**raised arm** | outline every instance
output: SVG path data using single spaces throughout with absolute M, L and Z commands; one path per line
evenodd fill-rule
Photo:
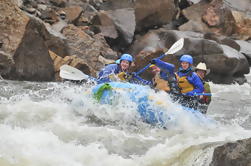
M 174 65 L 163 61 L 159 59 L 153 59 L 151 62 L 151 63 L 156 65 L 157 66 L 162 70 L 166 72 L 168 72 L 172 74 L 174 73 L 175 66 Z

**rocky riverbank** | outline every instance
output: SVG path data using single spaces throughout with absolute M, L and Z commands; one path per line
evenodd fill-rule
M 209 77 L 213 82 L 220 83 L 245 82 L 244 74 L 248 73 L 251 59 L 250 48 L 251 25 L 250 10 L 247 6 L 251 5 L 248 0 L 242 1 L 237 4 L 230 0 L 166 0 L 162 1 L 140 0 L 133 1 L 125 0 L 31 0 L 1 0 L 0 21 L 0 75 L 6 79 L 40 81 L 50 81 L 59 80 L 58 75 L 59 67 L 63 64 L 68 64 L 78 68 L 87 74 L 94 76 L 105 64 L 112 63 L 123 53 L 127 52 L 133 55 L 136 60 L 134 70 L 138 70 L 148 63 L 150 59 L 161 55 L 177 40 L 182 37 L 186 39 L 184 48 L 175 55 L 166 56 L 164 60 L 177 64 L 179 56 L 184 53 L 193 55 L 196 64 L 201 61 L 205 62 L 211 70 Z M 149 78 L 149 73 L 145 72 L 142 77 Z
M 68 64 L 81 70 L 85 73 L 94 76 L 105 64 L 112 63 L 123 53 L 127 52 L 133 55 L 136 60 L 133 70 L 139 70 L 153 58 L 163 53 L 176 41 L 180 38 L 185 38 L 184 48 L 176 54 L 165 57 L 164 60 L 168 61 L 177 65 L 179 56 L 184 53 L 193 55 L 196 64 L 202 61 L 206 63 L 211 70 L 209 78 L 213 82 L 220 83 L 245 82 L 244 74 L 248 74 L 251 62 L 251 13 L 250 8 L 251 4 L 249 0 L 243 0 L 236 2 L 232 0 L 165 0 L 158 1 L 146 0 L 0 0 L 0 78 L 16 80 L 41 81 L 56 81 L 61 79 L 58 77 L 59 67 L 64 64 Z M 232 143 L 216 148 L 211 166 L 228 166 L 233 165 L 250 166 L 250 139 Z M 150 78 L 149 73 L 145 72 L 141 77 Z

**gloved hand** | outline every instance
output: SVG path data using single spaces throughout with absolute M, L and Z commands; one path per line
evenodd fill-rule
M 156 59 L 152 59 L 150 62 L 150 64 L 156 64 L 157 59 L 155 58 Z
M 125 72 L 121 72 L 117 74 L 117 75 L 119 79 L 124 81 L 125 79 L 126 81 L 127 74 Z

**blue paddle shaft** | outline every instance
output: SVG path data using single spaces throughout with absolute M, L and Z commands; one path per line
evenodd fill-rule
M 149 68 L 151 64 L 148 64 L 148 65 L 141 69 L 141 70 L 135 73 L 138 75 L 142 73 L 142 72 Z M 164 54 L 159 57 L 155 59 L 161 59 L 167 55 L 168 54 Z
M 212 96 L 212 94 L 210 93 L 196 93 L 193 95 L 198 96 L 202 95 L 205 96 Z
M 184 38 L 182 38 L 180 39 L 174 43 L 168 51 L 169 52 L 167 52 L 164 54 L 163 54 L 159 57 L 156 59 L 161 59 L 167 55 L 169 54 L 173 54 L 177 52 L 181 49 L 182 49 L 182 48 L 184 44 Z M 137 72 L 135 73 L 138 75 L 140 74 L 147 69 L 148 69 L 151 64 L 148 64 L 148 65 L 144 67 L 144 68 Z

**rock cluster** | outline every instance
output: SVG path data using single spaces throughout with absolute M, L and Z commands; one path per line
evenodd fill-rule
M 131 53 L 136 60 L 133 70 L 138 70 L 147 64 L 150 59 L 160 56 L 176 41 L 181 37 L 185 38 L 184 48 L 175 55 L 166 56 L 164 60 L 178 65 L 178 58 L 184 53 L 193 55 L 196 64 L 204 61 L 211 70 L 209 79 L 217 83 L 231 83 L 235 81 L 241 83 L 245 82 L 245 74 L 249 73 L 250 61 L 251 13 L 249 8 L 250 0 L 243 0 L 238 3 L 232 0 L 159 0 L 152 2 L 152 0 L 10 0 L 0 0 L 0 75 L 6 79 L 38 81 L 53 81 L 58 79 L 59 67 L 64 64 L 68 64 L 83 70 L 87 74 L 94 76 L 105 64 L 112 63 L 123 53 Z M 146 72 L 141 75 L 149 79 L 150 75 Z

